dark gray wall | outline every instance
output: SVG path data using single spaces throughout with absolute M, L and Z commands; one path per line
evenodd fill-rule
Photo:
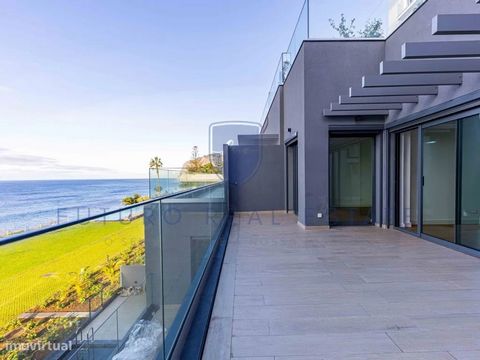
M 267 118 L 268 123 L 264 127 L 264 133 L 283 133 L 283 139 L 289 139 L 293 134 L 298 133 L 299 222 L 308 226 L 329 225 L 329 153 L 328 144 L 329 132 L 354 129 L 359 130 L 370 127 L 383 128 L 383 120 L 365 118 L 358 122 L 354 117 L 337 118 L 327 118 L 323 116 L 323 110 L 329 107 L 331 102 L 337 102 L 339 95 L 347 95 L 350 86 L 361 86 L 362 75 L 379 75 L 379 63 L 383 60 L 399 60 L 401 56 L 401 45 L 408 41 L 430 41 L 464 39 L 479 39 L 476 35 L 460 36 L 432 36 L 432 18 L 438 14 L 453 13 L 480 13 L 480 6 L 473 0 L 429 0 L 386 40 L 308 40 L 304 42 L 295 60 L 283 87 L 277 93 Z M 387 182 L 392 176 L 389 165 L 391 161 L 388 151 L 391 147 L 389 134 L 384 133 L 376 138 L 376 204 L 375 221 L 384 225 L 388 223 L 389 210 L 392 206 L 391 189 Z M 421 96 L 419 104 L 405 104 L 402 111 L 391 111 L 388 123 L 479 89 L 480 74 L 465 74 L 463 86 L 441 86 L 439 96 Z M 317 213 L 323 213 L 322 219 L 317 217 Z M 291 133 L 286 132 L 288 128 L 292 129 Z
M 283 87 L 284 97 L 283 95 L 284 111 L 284 126 L 283 130 L 285 139 L 291 138 L 294 133 L 298 133 L 298 215 L 299 219 L 305 219 L 305 130 L 305 82 L 304 59 L 304 49 L 302 46 L 294 62 Z M 288 127 L 292 132 L 288 134 Z
M 262 129 L 262 133 L 267 134 L 275 134 L 279 135 L 279 140 L 277 144 L 283 144 L 284 140 L 283 127 L 284 127 L 283 104 L 283 86 L 278 86 L 277 90 L 270 108 L 265 120 L 264 125 Z
M 408 42 L 458 40 L 480 39 L 478 35 L 458 35 L 454 36 L 440 35 L 432 35 L 432 19 L 439 14 L 451 14 L 480 13 L 480 5 L 474 0 L 429 0 L 386 40 L 385 53 L 386 60 L 401 60 L 401 47 L 403 43 Z M 479 89 L 480 78 L 480 74 L 464 74 L 464 84 L 461 86 L 442 86 L 440 87 L 438 96 L 421 96 L 419 104 L 404 104 L 402 111 L 391 111 L 387 122 L 394 121 L 403 117 L 417 112 Z M 378 68 L 377 71 L 371 74 L 378 74 Z
M 361 82 L 361 77 L 366 73 L 375 71 L 384 54 L 384 42 L 376 40 L 339 40 L 337 41 L 308 41 L 304 43 L 304 90 L 305 98 L 304 121 L 305 125 L 303 132 L 299 134 L 299 140 L 300 158 L 303 152 L 304 161 L 299 161 L 299 173 L 305 176 L 304 182 L 300 182 L 299 194 L 304 194 L 304 205 L 300 200 L 299 221 L 303 224 L 309 226 L 324 226 L 329 225 L 329 134 L 333 127 L 337 129 L 355 126 L 374 125 L 378 124 L 378 119 L 364 120 L 360 124 L 352 118 L 327 118 L 323 116 L 323 109 L 328 108 L 331 102 L 338 100 L 338 94 L 348 94 L 349 84 Z M 285 110 L 285 125 L 290 120 Z M 317 217 L 318 212 L 322 214 L 322 218 Z M 287 100 L 285 91 L 285 105 Z
M 284 182 L 285 175 L 284 160 L 284 146 L 280 145 L 244 145 L 242 146 L 232 146 L 228 147 L 228 162 L 224 166 L 228 166 L 230 201 L 231 211 L 253 211 L 284 210 L 285 205 Z

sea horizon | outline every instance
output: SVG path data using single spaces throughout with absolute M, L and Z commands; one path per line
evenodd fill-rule
M 118 178 L 88 178 L 82 179 L 84 178 L 70 179 L 0 179 L 0 182 L 26 182 L 47 181 L 87 181 L 118 180 L 149 180 L 148 177 L 140 177 L 136 178 L 134 177 L 130 177 L 122 178 L 124 177 L 120 177 Z
M 105 212 L 123 208 L 122 199 L 137 193 L 143 196 L 149 196 L 149 178 L 144 178 L 134 179 L 81 179 L 29 180 L 0 180 L 0 237 L 9 236 L 13 233 L 26 232 L 84 218 Z M 161 183 L 168 183 L 171 188 L 173 180 L 161 179 Z

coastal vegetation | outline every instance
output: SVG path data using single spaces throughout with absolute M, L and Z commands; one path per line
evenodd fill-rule
M 199 154 L 199 150 L 197 145 L 192 148 L 192 155 L 191 159 L 184 164 L 183 169 L 189 173 L 208 174 L 221 174 L 221 163 L 217 164 L 218 161 L 215 161 L 215 165 L 212 160 L 217 160 L 218 156 L 209 155 L 201 156 Z
M 34 316 L 41 313 L 64 313 L 93 311 L 101 307 L 103 302 L 114 296 L 118 292 L 120 267 L 123 265 L 144 263 L 143 217 L 128 221 L 105 221 L 91 222 L 6 245 L 0 246 L 0 257 L 2 261 L 0 267 L 0 345 L 8 342 L 48 341 L 65 338 L 74 331 L 81 322 L 82 318 Z M 8 352 L 0 346 L 0 358 L 23 358 L 11 351 Z
M 140 203 L 149 199 L 148 196 L 143 196 L 139 194 L 135 194 L 131 196 L 128 196 L 122 199 L 122 204 L 128 206 L 128 205 L 132 205 Z
M 149 164 L 149 168 L 155 170 L 157 177 L 157 183 L 154 188 L 155 194 L 157 196 L 161 195 L 162 189 L 162 188 L 160 184 L 160 170 L 163 166 L 163 162 L 159 156 L 155 156 L 150 160 Z

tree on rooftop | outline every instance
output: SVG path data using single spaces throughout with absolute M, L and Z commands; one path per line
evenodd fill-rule
M 379 38 L 383 36 L 384 32 L 382 26 L 383 26 L 383 22 L 380 18 L 376 18 L 372 20 L 368 20 L 365 26 L 364 30 L 360 31 L 359 33 L 360 37 L 365 38 Z
M 338 25 L 333 19 L 329 19 L 330 26 L 339 33 L 342 38 L 353 38 L 357 36 L 363 38 L 378 38 L 382 37 L 384 33 L 383 28 L 383 22 L 380 18 L 375 18 L 367 21 L 362 31 L 355 32 L 355 23 L 356 19 L 354 18 L 348 21 L 342 12 Z
M 351 38 L 355 36 L 355 18 L 354 18 L 348 22 L 345 16 L 342 12 L 339 24 L 337 25 L 335 21 L 331 18 L 330 17 L 329 22 L 332 28 L 338 32 L 341 37 L 346 38 Z

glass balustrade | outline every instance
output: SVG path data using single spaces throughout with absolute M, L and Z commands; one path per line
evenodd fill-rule
M 275 71 L 274 78 L 270 87 L 261 120 L 265 121 L 279 85 L 283 85 L 289 73 L 304 40 L 312 39 L 317 40 L 330 40 L 351 38 L 384 38 L 390 35 L 422 5 L 429 0 L 388 0 L 382 1 L 360 0 L 355 1 L 347 0 L 305 0 L 302 7 L 287 48 L 281 55 Z
M 0 358 L 44 358 L 60 354 L 73 359 L 108 359 L 118 353 L 142 351 L 161 356 L 172 351 L 176 338 L 183 327 L 183 322 L 206 266 L 216 244 L 227 215 L 224 181 L 219 183 L 148 201 L 118 210 L 44 230 L 39 234 L 0 245 Z

